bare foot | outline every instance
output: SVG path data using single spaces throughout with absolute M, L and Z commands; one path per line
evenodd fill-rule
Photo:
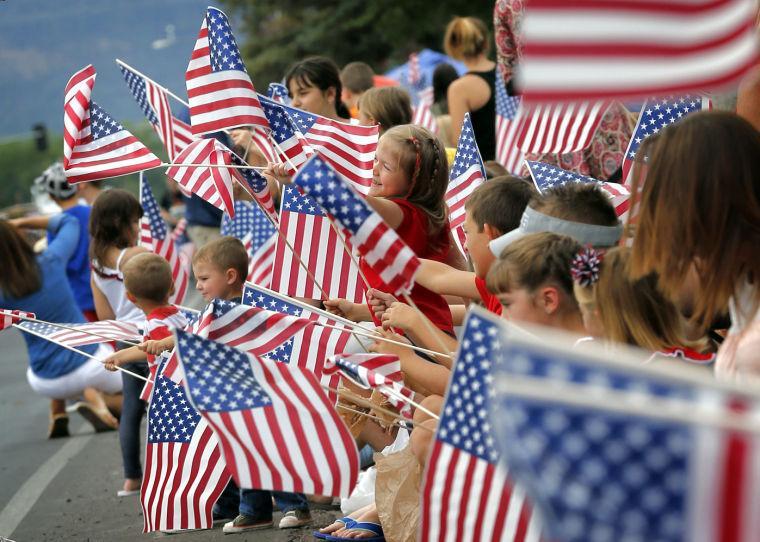
M 360 522 L 367 522 L 380 524 L 379 515 L 375 504 L 374 503 L 362 510 L 362 512 L 357 521 Z M 352 529 L 344 529 L 344 534 L 338 535 L 347 538 L 356 539 L 373 538 L 377 536 L 376 534 L 366 531 L 360 531 Z
M 135 491 L 140 489 L 141 485 L 141 479 L 125 479 L 123 487 L 123 491 Z
M 319 532 L 326 534 L 331 534 L 335 536 L 344 536 L 341 533 L 349 532 L 344 522 L 336 521 L 326 527 L 320 529 Z M 371 504 L 357 510 L 347 516 L 352 519 L 357 520 L 363 514 L 373 508 L 375 504 Z

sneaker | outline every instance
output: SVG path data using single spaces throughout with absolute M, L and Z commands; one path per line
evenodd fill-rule
M 303 510 L 294 510 L 286 513 L 280 521 L 279 526 L 280 529 L 285 529 L 296 528 L 310 524 L 312 520 L 309 510 L 301 511 Z
M 260 520 L 253 517 L 240 514 L 232 521 L 223 525 L 223 533 L 228 534 L 244 532 L 265 529 L 273 527 L 273 520 Z

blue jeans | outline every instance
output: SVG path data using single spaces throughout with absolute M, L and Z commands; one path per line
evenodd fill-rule
M 141 421 L 146 409 L 146 403 L 139 398 L 145 382 L 122 372 L 123 390 L 123 398 L 122 411 L 119 426 L 119 437 L 122 455 L 125 478 L 138 479 L 142 478 L 142 471 L 140 457 L 140 429 Z M 137 374 L 149 377 L 147 362 L 137 362 L 124 365 L 124 368 Z
M 303 494 L 261 490 L 239 489 L 232 479 L 227 486 L 217 501 L 214 507 L 214 514 L 218 517 L 233 517 L 238 513 L 247 516 L 251 516 L 260 521 L 271 520 L 273 512 L 272 497 L 273 495 L 277 506 L 284 513 L 295 510 L 309 511 L 308 501 Z

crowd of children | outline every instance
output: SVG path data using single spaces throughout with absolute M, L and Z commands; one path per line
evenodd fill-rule
M 574 333 L 583 339 L 642 348 L 642 363 L 678 363 L 714 367 L 717 377 L 748 382 L 760 373 L 760 164 L 760 133 L 750 122 L 731 112 L 698 112 L 664 129 L 649 141 L 646 174 L 633 179 L 635 229 L 624 229 L 608 196 L 596 184 L 570 184 L 539 193 L 528 179 L 510 175 L 494 163 L 492 176 L 470 195 L 465 206 L 463 255 L 454 241 L 445 200 L 450 166 L 445 139 L 412 123 L 412 103 L 407 92 L 395 86 L 377 86 L 372 68 L 358 61 L 341 70 L 330 58 L 312 57 L 295 63 L 283 77 L 295 107 L 338 121 L 381 127 L 367 202 L 421 259 L 409 303 L 388 293 L 382 278 L 362 259 L 359 264 L 368 289 L 364 305 L 338 298 L 318 300 L 329 312 L 357 322 L 373 322 L 386 341 L 376 341 L 369 350 L 398 356 L 406 386 L 413 390 L 418 407 L 406 449 L 408 472 L 424 470 L 437 421 L 452 372 L 451 352 L 458 350 L 457 331 L 470 304 L 477 304 L 515 324 L 535 324 Z M 26 334 L 30 360 L 28 379 L 33 391 L 51 399 L 51 437 L 66 434 L 64 400 L 82 396 L 79 409 L 100 431 L 118 427 L 125 479 L 118 496 L 138 494 L 142 477 L 140 429 L 151 387 L 127 374 L 112 373 L 119 366 L 139 375 L 155 377 L 159 355 L 174 348 L 172 329 L 186 327 L 187 319 L 169 300 L 173 290 L 171 270 L 165 259 L 139 246 L 140 202 L 127 190 L 107 189 L 88 207 L 76 206 L 74 188 L 49 174 L 44 183 L 64 212 L 56 217 L 0 221 L 0 308 L 33 311 L 43 320 L 74 323 L 96 318 L 136 323 L 143 332 L 143 344 L 109 352 L 105 346 L 81 348 L 104 361 L 106 367 Z M 455 18 L 446 30 L 445 49 L 467 66 L 468 74 L 452 82 L 443 69 L 440 76 L 447 89 L 440 114 L 449 114 L 455 133 L 469 111 L 484 160 L 495 158 L 494 112 L 496 64 L 488 59 L 490 36 L 484 23 L 471 18 Z M 225 534 L 273 527 L 273 506 L 284 512 L 279 528 L 301 527 L 311 522 L 309 495 L 238 488 L 232 481 L 215 506 L 215 519 L 224 520 Z M 206 303 L 217 298 L 241 303 L 249 256 L 240 240 L 221 236 L 197 247 L 191 262 L 197 289 Z M 314 533 L 318 539 L 381 539 L 394 521 L 387 497 L 356 509 Z M 381 452 L 403 431 L 373 415 L 371 406 L 341 398 L 352 414 L 344 416 L 359 447 Z M 48 247 L 36 256 L 18 230 L 37 227 L 49 231 Z M 290 180 L 285 165 L 269 163 L 265 172 L 273 191 Z M 231 134 L 242 155 L 250 148 L 250 135 L 244 128 Z M 401 533 L 394 529 L 393 540 L 415 540 L 415 525 L 410 521 Z M 407 342 L 442 354 L 425 355 L 404 346 Z M 90 289 L 81 286 L 84 275 L 90 275 Z M 358 395 L 365 393 L 345 382 Z

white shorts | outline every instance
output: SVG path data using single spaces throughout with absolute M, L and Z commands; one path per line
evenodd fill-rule
M 94 359 L 88 359 L 83 365 L 70 373 L 52 379 L 42 378 L 34 374 L 31 368 L 27 368 L 27 379 L 31 387 L 37 394 L 54 399 L 75 399 L 81 397 L 84 389 L 90 387 L 109 394 L 121 392 L 122 388 L 122 378 L 120 373 L 107 371 L 101 362 Z M 112 353 L 114 349 L 102 343 L 94 355 L 99 359 L 103 359 Z

